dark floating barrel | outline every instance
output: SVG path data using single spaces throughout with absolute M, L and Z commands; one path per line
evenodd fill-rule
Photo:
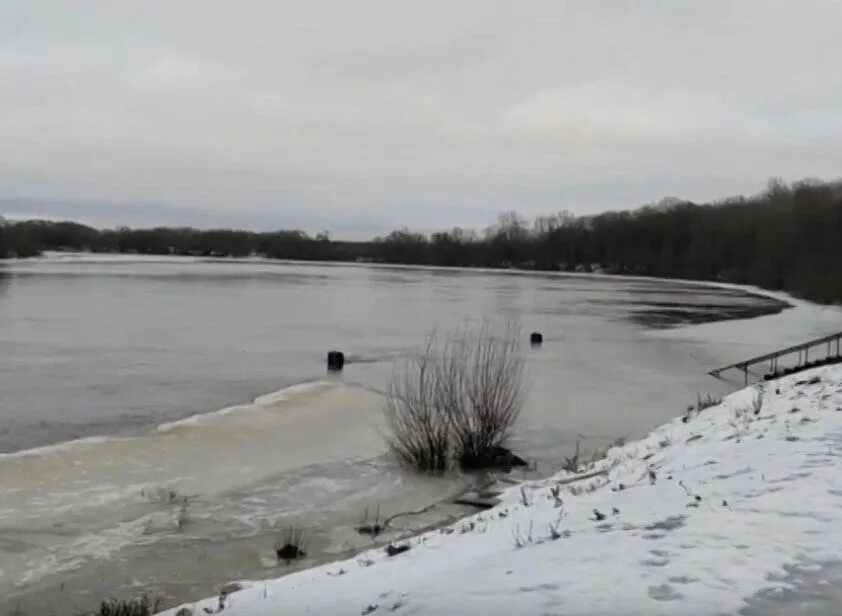
M 340 371 L 344 368 L 345 358 L 343 353 L 339 351 L 329 351 L 327 357 L 327 366 L 329 371 Z
M 543 337 L 541 333 L 537 332 L 532 332 L 530 336 L 530 343 L 533 345 L 541 345 L 543 342 Z

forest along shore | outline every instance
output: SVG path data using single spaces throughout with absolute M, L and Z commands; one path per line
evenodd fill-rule
M 227 616 L 268 616 L 282 609 L 290 613 L 503 614 L 535 612 L 536 607 L 568 613 L 673 614 L 751 613 L 757 605 L 766 605 L 766 613 L 789 613 L 808 607 L 826 612 L 840 609 L 838 593 L 820 584 L 823 573 L 834 575 L 831 565 L 842 551 L 842 475 L 839 471 L 842 452 L 842 365 L 807 371 L 736 392 L 717 405 L 688 413 L 652 431 L 645 439 L 610 449 L 605 458 L 575 473 L 563 472 L 545 480 L 523 483 L 504 492 L 500 506 L 387 548 L 377 548 L 352 558 L 269 581 L 241 581 L 228 586 L 223 594 L 164 612 L 167 616 L 214 613 L 222 607 Z M 624 588 L 623 605 L 614 603 L 616 587 Z M 792 572 L 806 567 L 810 573 L 795 577 Z
M 574 216 L 568 212 L 536 218 L 531 224 L 515 212 L 506 212 L 482 234 L 459 228 L 427 234 L 402 229 L 369 241 L 334 241 L 325 232 L 312 237 L 300 230 L 265 232 L 174 228 L 98 230 L 78 223 L 31 220 L 0 224 L 0 258 L 34 256 L 50 250 L 213 257 L 260 257 L 312 261 L 355 261 L 438 266 L 513 268 L 529 270 L 599 272 L 750 284 L 774 291 L 783 291 L 821 303 L 842 303 L 842 283 L 833 265 L 842 259 L 839 237 L 842 206 L 842 181 L 805 180 L 789 184 L 774 180 L 760 194 L 727 198 L 703 204 L 672 198 L 634 210 L 604 213 L 594 216 Z

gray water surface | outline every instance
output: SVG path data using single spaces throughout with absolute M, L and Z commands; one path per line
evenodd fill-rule
M 382 390 L 391 359 L 420 344 L 433 327 L 444 329 L 484 318 L 518 320 L 527 331 L 542 330 L 547 343 L 533 357 L 537 378 L 552 373 L 551 398 L 560 393 L 575 400 L 579 389 L 624 390 L 636 380 L 635 371 L 658 370 L 668 390 L 677 379 L 684 388 L 706 380 L 701 375 L 718 360 L 699 351 L 648 340 L 644 328 L 776 312 L 781 303 L 736 291 L 673 283 L 587 277 L 355 266 L 60 255 L 51 258 L 0 265 L 0 422 L 0 452 L 9 452 L 94 435 L 123 433 L 248 400 L 287 385 L 324 376 L 324 354 L 335 347 L 345 351 L 356 364 L 346 372 L 347 380 Z
M 542 331 L 545 344 L 532 349 L 524 341 L 529 395 L 513 445 L 545 474 L 557 469 L 579 440 L 591 451 L 621 437 L 636 437 L 683 411 L 701 393 L 725 393 L 738 384 L 706 377 L 707 370 L 775 347 L 775 338 L 742 341 L 736 320 L 732 344 L 652 335 L 657 330 L 689 323 L 776 313 L 783 304 L 738 290 L 647 280 L 564 275 L 272 262 L 54 255 L 48 258 L 0 265 L 0 450 L 0 524 L 0 608 L 61 615 L 92 604 L 106 594 L 128 595 L 143 591 L 162 592 L 173 602 L 210 594 L 231 579 L 283 574 L 272 557 L 272 543 L 285 524 L 304 523 L 313 531 L 312 564 L 365 545 L 352 530 L 364 508 L 382 507 L 384 514 L 421 507 L 451 494 L 466 477 L 424 478 L 400 471 L 387 456 L 379 433 L 383 392 L 394 361 L 419 346 L 434 327 L 440 331 L 484 319 L 519 322 L 525 332 Z M 325 353 L 336 347 L 350 358 L 343 375 L 326 378 Z M 167 501 L 170 492 L 189 497 L 188 523 L 178 525 L 178 505 Z

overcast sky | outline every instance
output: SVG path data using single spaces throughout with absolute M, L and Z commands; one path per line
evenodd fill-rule
M 264 228 L 294 226 L 357 237 L 404 225 L 425 230 L 455 226 L 484 227 L 509 208 L 530 216 L 567 209 L 580 213 L 632 207 L 670 195 L 699 200 L 762 189 L 768 178 L 838 177 L 842 172 L 842 4 L 837 0 L 664 0 L 660 1 L 368 0 L 251 1 L 175 0 L 1 1 L 0 6 L 0 213 L 75 218 L 102 225 L 184 224 Z

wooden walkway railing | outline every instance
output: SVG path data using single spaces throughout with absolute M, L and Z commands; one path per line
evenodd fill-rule
M 745 384 L 748 385 L 749 367 L 759 365 L 767 361 L 769 362 L 769 368 L 768 377 L 779 376 L 779 361 L 781 357 L 798 354 L 796 366 L 787 368 L 785 373 L 789 373 L 815 366 L 842 360 L 839 349 L 842 345 L 842 332 L 833 334 L 770 353 L 752 358 L 710 371 L 710 376 L 719 377 L 722 372 L 733 369 L 742 370 L 745 376 Z M 811 349 L 818 349 L 826 344 L 826 354 L 822 360 L 810 362 L 809 356 Z

